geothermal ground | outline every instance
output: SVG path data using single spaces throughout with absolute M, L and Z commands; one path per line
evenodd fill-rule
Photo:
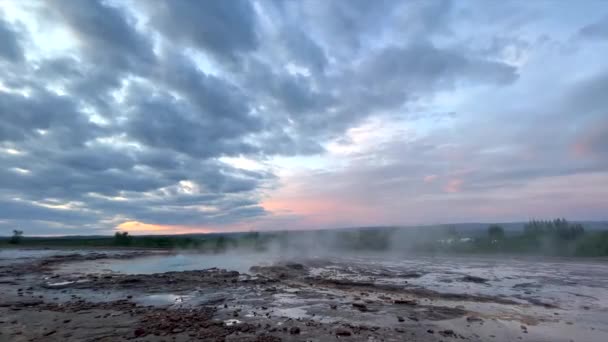
M 337 341 L 608 341 L 608 262 L 604 259 L 522 258 L 505 257 L 399 256 L 366 255 L 330 257 L 284 258 L 253 253 L 205 254 L 177 254 L 165 251 L 115 250 L 0 250 L 0 341 Z

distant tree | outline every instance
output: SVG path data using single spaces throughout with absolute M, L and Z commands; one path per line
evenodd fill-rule
M 576 240 L 585 234 L 584 227 L 580 224 L 573 224 L 562 218 L 551 220 L 532 220 L 524 226 L 524 234 L 530 237 L 537 238 L 541 236 L 553 238 L 559 240 Z
M 13 230 L 13 234 L 11 238 L 9 239 L 9 243 L 13 244 L 17 244 L 21 243 L 23 236 L 23 231 L 21 230 Z
M 253 248 L 256 250 L 263 250 L 265 249 L 264 242 L 259 233 L 260 232 L 251 232 L 249 238 L 250 239 L 252 240 L 253 244 Z
M 495 240 L 500 240 L 504 238 L 505 234 L 504 229 L 502 226 L 495 224 L 488 226 L 488 235 L 490 239 Z
M 567 223 L 566 225 L 556 227 L 554 234 L 560 239 L 565 240 L 575 240 L 584 235 L 584 227 L 580 224 L 571 224 Z
M 547 225 L 545 221 L 537 220 L 532 220 L 530 221 L 524 225 L 524 234 L 531 237 L 535 237 L 544 233 Z
M 227 240 L 224 235 L 220 235 L 216 240 L 215 242 L 214 251 L 217 252 L 222 252 L 226 250 L 227 246 Z
M 450 238 L 455 239 L 459 238 L 460 235 L 455 225 L 449 225 L 446 229 L 445 231 L 447 236 Z
M 132 241 L 132 236 L 130 236 L 128 232 L 116 232 L 114 236 L 114 242 L 116 245 L 123 246 L 127 246 L 131 245 Z

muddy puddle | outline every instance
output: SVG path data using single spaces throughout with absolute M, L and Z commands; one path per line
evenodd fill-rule
M 122 260 L 116 260 L 110 259 L 66 264 L 56 270 L 60 273 L 80 273 L 84 274 L 105 273 L 138 274 L 147 274 L 201 270 L 212 268 L 220 268 L 246 273 L 252 266 L 259 265 L 269 265 L 277 260 L 273 258 L 269 258 L 265 255 L 261 254 L 216 254 L 182 253 L 177 254 L 171 253 L 170 254 L 154 255 L 138 258 Z

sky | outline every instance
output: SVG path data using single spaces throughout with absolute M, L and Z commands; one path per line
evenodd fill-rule
M 208 1 L 166 0 L 144 1 L 0 0 L 0 235 L 9 235 L 14 228 L 24 230 L 26 235 L 109 234 L 122 229 L 134 234 L 153 234 L 431 224 L 466 222 L 501 222 L 560 217 L 576 220 L 608 220 L 608 1 L 424 1 L 310 0 Z

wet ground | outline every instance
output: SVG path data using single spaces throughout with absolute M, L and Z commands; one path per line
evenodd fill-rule
M 251 253 L 213 255 L 127 250 L 0 250 L 0 341 L 289 341 L 334 341 L 338 339 L 359 341 L 608 341 L 608 259 L 564 259 L 552 258 L 384 256 L 330 257 L 297 259 Z

